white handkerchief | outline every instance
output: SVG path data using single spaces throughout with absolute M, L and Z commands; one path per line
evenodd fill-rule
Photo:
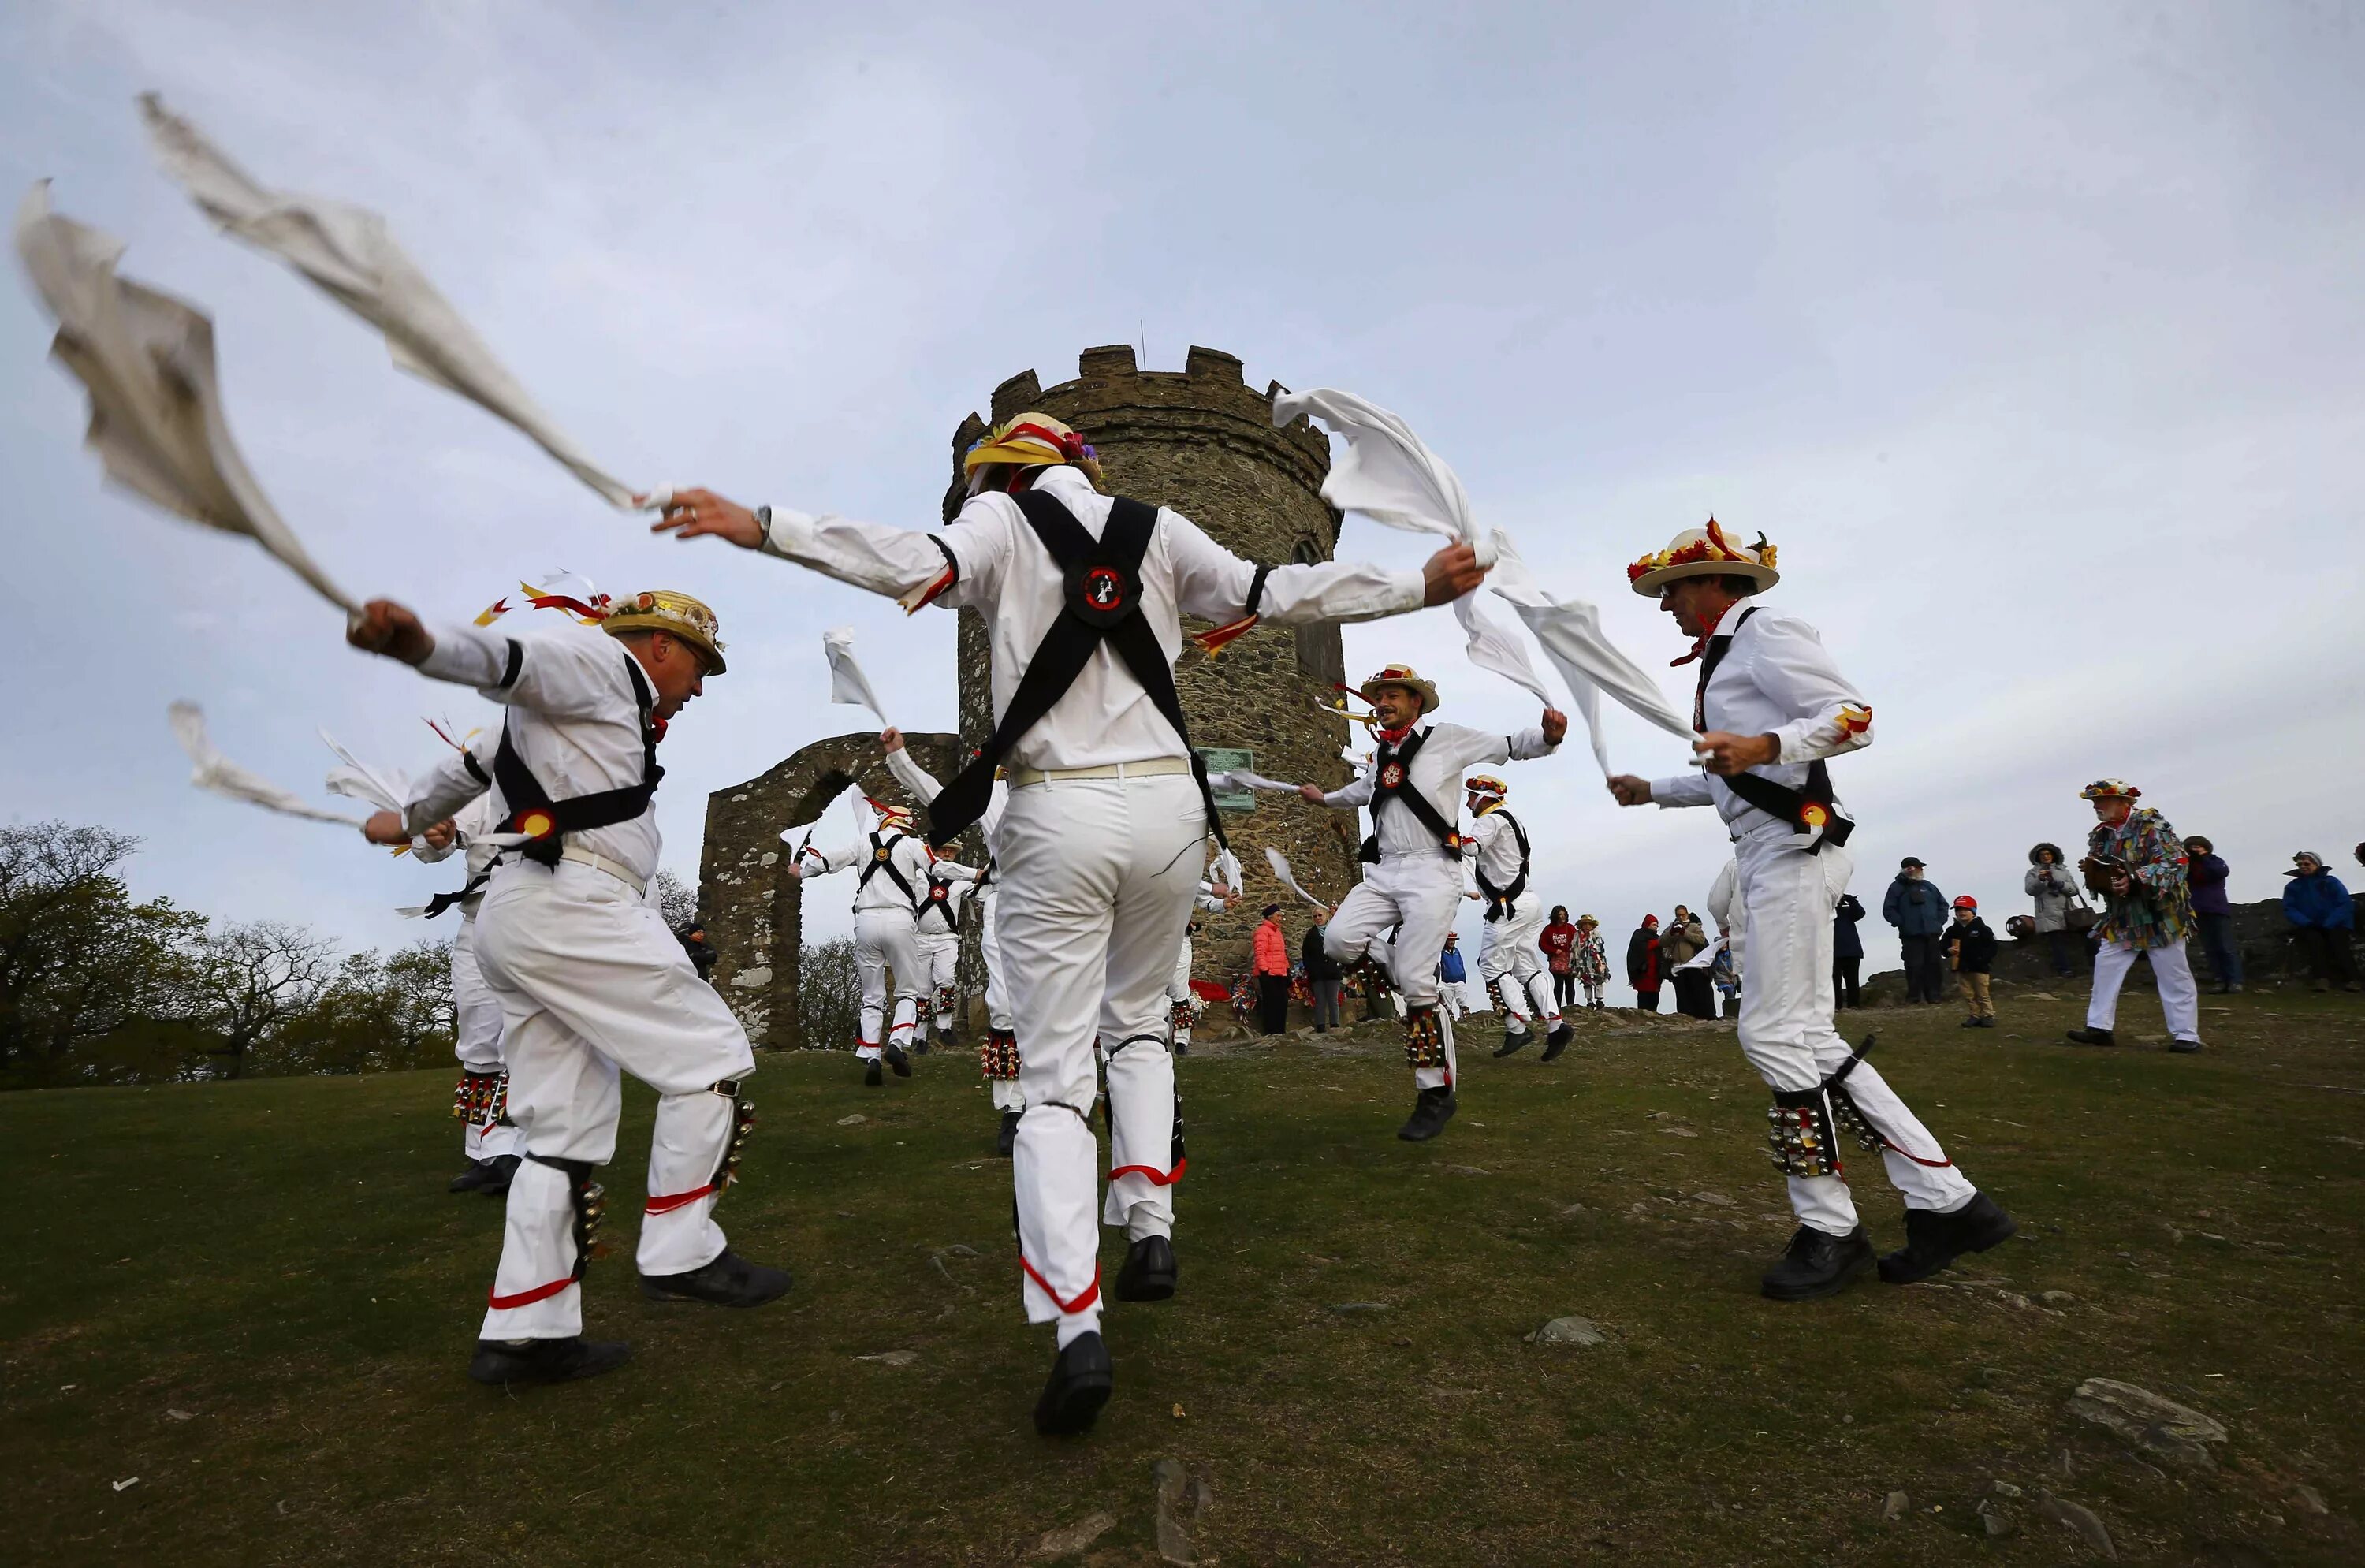
M 196 787 L 291 816 L 355 827 L 362 826 L 360 819 L 317 808 L 300 797 L 230 761 L 209 740 L 201 707 L 183 700 L 171 704 L 167 711 L 174 733 L 194 765 L 191 781 Z
M 1277 848 L 1268 846 L 1264 852 L 1271 868 L 1282 885 L 1305 902 L 1317 908 L 1328 908 L 1323 902 L 1306 890 L 1295 879 L 1291 865 L 1283 854 Z
M 403 813 L 410 795 L 410 782 L 402 769 L 374 767 L 359 760 L 323 729 L 319 736 L 343 765 L 329 772 L 325 785 L 331 791 L 364 801 L 377 809 Z
M 863 706 L 874 713 L 883 729 L 889 724 L 882 705 L 853 655 L 852 647 L 854 630 L 850 625 L 827 630 L 824 636 L 824 645 L 832 678 L 830 700 L 831 703 Z

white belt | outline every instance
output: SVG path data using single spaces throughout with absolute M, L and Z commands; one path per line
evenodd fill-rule
M 1140 761 L 1081 767 L 1042 769 L 1024 767 L 1009 768 L 1006 776 L 1009 788 L 1015 789 L 1049 781 L 1099 779 L 1124 779 L 1187 774 L 1193 770 L 1189 759 L 1179 757 L 1162 757 Z
M 559 859 L 581 865 L 611 877 L 626 886 L 637 896 L 645 897 L 646 886 L 645 879 L 636 876 L 624 865 L 590 850 L 568 844 L 561 849 Z

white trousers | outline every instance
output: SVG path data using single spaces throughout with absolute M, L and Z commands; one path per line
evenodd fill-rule
M 2147 950 L 2168 1027 L 2172 1038 L 2199 1040 L 2198 993 L 2185 945 L 2180 942 Z M 2126 977 L 2142 949 L 2123 941 L 2113 940 L 2097 947 L 2087 1026 L 2105 1030 L 2113 1028 L 2118 1000 Z
M 914 938 L 925 991 L 920 1006 L 933 1012 L 935 1027 L 940 1033 L 948 1032 L 953 1026 L 959 938 L 956 934 L 915 931 Z
M 1356 964 L 1373 946 L 1388 946 L 1390 976 L 1403 1008 L 1431 1006 L 1440 1002 L 1438 969 L 1446 936 L 1464 894 L 1461 861 L 1442 853 L 1391 857 L 1365 868 L 1364 878 L 1346 895 L 1323 930 L 1324 950 L 1343 964 Z M 1452 1087 L 1458 1065 L 1450 1014 L 1439 1008 L 1447 1066 L 1415 1070 L 1417 1088 Z M 1392 946 L 1384 940 L 1391 927 L 1397 930 Z
M 1749 985 L 1742 991 L 1738 1032 L 1743 1053 L 1774 1090 L 1813 1089 L 1852 1052 L 1835 1027 L 1832 952 L 1835 904 L 1848 884 L 1853 861 L 1836 846 L 1810 855 L 1788 846 L 1782 834 L 1736 844 L 1741 894 L 1746 906 L 1751 947 Z M 1889 1178 L 1910 1207 L 1949 1213 L 1976 1196 L 1976 1188 L 1955 1168 L 1939 1145 L 1868 1060 L 1859 1062 L 1844 1081 L 1853 1101 L 1887 1146 L 1882 1158 Z M 1856 1228 L 1857 1217 L 1846 1181 L 1834 1177 L 1788 1179 L 1792 1206 L 1801 1223 L 1840 1237 Z
M 1054 779 L 1011 790 L 996 847 L 1002 884 L 995 930 L 1020 1050 L 1023 1111 L 1013 1167 L 1024 1305 L 1030 1322 L 1057 1322 L 1059 1344 L 1097 1327 L 1101 1311 L 1094 1207 L 1096 1145 L 1088 1119 L 1096 1092 L 1095 1035 L 1107 1048 L 1112 1169 L 1104 1216 L 1136 1238 L 1172 1233 L 1172 1184 L 1183 1175 L 1165 990 L 1204 866 L 1204 808 L 1194 781 L 1186 774 L 1123 779 Z
M 700 1269 L 724 1250 L 724 1235 L 712 1219 L 716 1177 L 733 1129 L 733 1101 L 712 1087 L 752 1073 L 755 1060 L 744 1031 L 714 988 L 701 980 L 660 914 L 611 876 L 569 861 L 552 869 L 523 861 L 499 871 L 478 913 L 473 948 L 503 1013 L 511 1108 L 525 1156 L 508 1193 L 505 1238 L 491 1301 L 481 1333 L 486 1339 L 566 1338 L 581 1332 L 580 1288 L 566 1280 L 577 1265 L 572 1183 L 545 1159 L 604 1165 L 614 1153 L 622 1069 L 658 1092 L 636 1264 L 643 1274 L 667 1275 Z
M 1468 981 L 1464 980 L 1440 980 L 1440 1005 L 1449 1017 L 1458 1020 L 1469 1010 Z
M 892 908 L 873 908 L 857 911 L 854 918 L 857 961 L 862 993 L 858 1023 L 857 1058 L 876 1061 L 882 1054 L 882 1042 L 907 1047 L 926 990 L 925 967 L 918 947 L 918 935 L 910 913 Z M 890 970 L 893 986 L 891 1021 Z
M 1530 891 L 1516 902 L 1502 918 L 1484 924 L 1479 966 L 1481 979 L 1498 991 L 1514 1027 L 1510 1032 L 1522 1035 L 1531 1015 L 1555 1027 L 1561 1021 L 1545 958 L 1537 942 L 1544 923 L 1545 911 L 1538 895 Z
M 502 1072 L 505 1065 L 501 1046 L 503 1023 L 499 1001 L 486 984 L 473 948 L 475 916 L 465 913 L 451 946 L 450 977 L 455 1025 L 455 1054 L 464 1072 L 479 1076 Z M 464 1156 L 471 1161 L 488 1160 L 521 1151 L 521 1138 L 514 1123 L 471 1118 L 464 1126 Z
M 1185 1048 L 1190 1045 L 1199 1003 L 1191 985 L 1194 958 L 1194 946 L 1189 935 L 1186 922 L 1185 934 L 1179 943 L 1174 965 L 1168 979 L 1165 993 L 1169 1006 L 1171 1042 Z

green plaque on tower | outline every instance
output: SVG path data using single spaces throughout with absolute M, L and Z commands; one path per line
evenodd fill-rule
M 1202 747 L 1196 749 L 1211 777 L 1236 769 L 1254 770 L 1254 752 L 1242 748 Z M 1227 787 L 1222 780 L 1215 780 L 1213 798 L 1219 812 L 1237 813 L 1251 812 L 1255 808 L 1255 792 L 1244 787 Z

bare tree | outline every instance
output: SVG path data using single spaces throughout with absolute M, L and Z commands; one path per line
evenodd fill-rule
M 698 890 L 668 869 L 661 868 L 656 873 L 655 883 L 657 903 L 661 915 L 668 928 L 678 934 L 696 923 L 698 913 Z
M 843 937 L 803 947 L 799 967 L 798 1003 L 807 1049 L 850 1049 L 858 1034 L 861 980 L 853 941 Z
M 216 1037 L 207 1053 L 230 1058 L 224 1077 L 242 1078 L 250 1051 L 314 1008 L 338 969 L 327 942 L 315 938 L 304 928 L 272 920 L 227 926 L 205 938 L 195 956 L 188 980 L 192 1010 Z

